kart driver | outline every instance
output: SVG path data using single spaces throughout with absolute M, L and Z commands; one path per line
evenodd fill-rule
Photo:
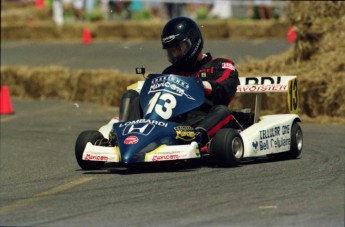
M 235 95 L 237 86 L 239 84 L 238 73 L 234 66 L 234 64 L 231 60 L 224 58 L 213 58 L 211 54 L 202 52 L 204 42 L 201 31 L 197 25 L 193 20 L 186 17 L 177 17 L 169 21 L 163 28 L 161 36 L 161 40 L 163 48 L 166 52 L 171 65 L 164 70 L 162 74 L 173 74 L 191 77 L 199 77 L 203 82 L 206 100 L 204 104 L 196 109 L 189 112 L 183 116 L 179 116 L 179 120 L 185 124 L 193 126 L 202 135 L 202 145 L 204 151 L 210 137 L 213 137 L 218 130 L 230 124 L 233 118 L 228 106 Z M 122 96 L 120 108 L 120 120 L 125 120 L 140 119 L 142 114 L 137 111 L 133 111 L 138 104 L 139 100 L 138 93 L 133 90 L 129 90 Z M 121 119 L 124 112 L 122 107 L 127 97 L 130 102 L 130 112 L 125 119 Z

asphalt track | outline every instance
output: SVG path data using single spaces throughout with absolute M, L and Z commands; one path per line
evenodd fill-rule
M 90 103 L 71 103 L 58 100 L 22 100 L 12 99 L 15 114 L 11 115 L 1 116 L 0 167 L 0 226 L 242 226 L 344 226 L 344 149 L 345 127 L 336 125 L 302 124 L 304 136 L 304 148 L 301 158 L 296 160 L 273 162 L 263 159 L 246 163 L 236 168 L 218 168 L 209 165 L 191 164 L 183 164 L 168 168 L 164 167 L 130 170 L 113 168 L 96 171 L 81 171 L 74 158 L 74 143 L 79 133 L 84 130 L 97 129 L 117 113 L 117 108 L 100 106 Z M 28 47 L 24 44 L 15 45 L 11 42 L 12 47 L 6 47 L 19 52 L 19 46 Z M 32 52 L 32 59 L 37 55 Z M 71 53 L 74 47 L 70 45 Z
M 121 41 L 95 42 L 90 45 L 84 45 L 78 42 L 62 43 L 57 43 L 5 42 L 1 41 L 1 65 L 8 66 L 18 65 L 41 66 L 56 65 L 66 67 L 72 69 L 118 69 L 125 72 L 135 72 L 135 67 L 145 66 L 148 72 L 161 72 L 168 64 L 166 56 L 158 40 L 144 41 L 138 40 L 136 41 Z M 253 58 L 260 59 L 273 54 L 278 54 L 283 52 L 293 46 L 284 40 L 264 40 L 246 41 L 236 40 L 232 41 L 226 40 L 206 40 L 204 48 L 205 52 L 211 52 L 213 56 L 222 56 L 230 58 L 237 64 L 241 64 L 247 59 Z

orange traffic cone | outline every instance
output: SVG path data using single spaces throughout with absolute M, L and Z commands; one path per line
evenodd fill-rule
M 87 45 L 92 43 L 92 37 L 91 33 L 89 29 L 85 28 L 83 31 L 82 38 L 82 43 Z
M 12 104 L 11 103 L 9 91 L 7 86 L 1 86 L 0 97 L 0 114 L 13 114 Z

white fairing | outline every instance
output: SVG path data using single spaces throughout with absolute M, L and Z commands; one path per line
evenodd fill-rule
M 145 158 L 145 162 L 165 161 L 172 160 L 182 160 L 187 159 L 200 158 L 200 153 L 199 148 L 197 143 L 193 141 L 191 144 L 185 145 L 173 145 L 169 146 L 167 145 L 163 145 L 152 151 L 146 154 Z
M 113 127 L 113 124 L 119 122 L 119 120 L 115 118 L 113 118 L 108 122 L 109 123 L 101 127 L 98 131 L 103 134 L 104 138 L 109 139 L 109 134 Z
M 111 147 L 97 146 L 93 145 L 89 142 L 88 142 L 83 153 L 82 160 L 93 161 L 115 162 L 119 162 L 120 158 L 119 152 L 118 151 L 118 147 Z
M 185 145 L 176 145 L 170 146 L 166 145 L 162 145 L 154 150 L 146 154 L 145 158 L 145 162 L 169 161 L 170 160 L 184 160 L 189 159 L 200 158 L 200 153 L 198 145 L 196 142 L 191 142 L 191 144 Z M 115 146 L 116 147 L 108 147 L 92 145 L 89 141 L 86 146 L 82 158 L 82 160 L 92 161 L 96 161 L 113 162 L 117 163 L 121 161 L 121 156 L 119 151 L 119 147 Z
M 255 157 L 267 155 L 267 154 L 284 152 L 290 150 L 291 142 L 291 128 L 293 123 L 295 119 L 299 119 L 298 115 L 292 114 L 281 114 L 279 115 L 267 115 L 261 117 L 259 122 L 254 124 L 246 129 L 240 133 L 243 139 L 244 145 L 244 158 L 249 157 Z
M 191 144 L 185 145 L 175 145 L 173 146 L 163 145 L 152 151 L 146 154 L 145 158 L 145 162 L 165 161 L 172 160 L 180 160 L 189 159 L 200 158 L 200 153 L 199 148 L 196 142 L 192 142 Z M 93 145 L 91 143 L 87 143 L 83 155 L 82 160 L 95 161 L 115 162 L 117 163 L 121 161 L 121 156 L 119 151 L 119 147 L 108 147 Z M 106 138 L 109 139 L 109 134 L 113 127 L 113 124 L 119 122 L 119 120 L 113 117 L 107 124 L 102 126 L 98 131 Z

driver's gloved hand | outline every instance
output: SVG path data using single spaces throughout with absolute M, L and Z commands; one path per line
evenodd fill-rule
M 212 90 L 212 86 L 210 82 L 206 81 L 204 81 L 202 82 L 204 87 L 204 91 L 206 96 L 211 94 Z

